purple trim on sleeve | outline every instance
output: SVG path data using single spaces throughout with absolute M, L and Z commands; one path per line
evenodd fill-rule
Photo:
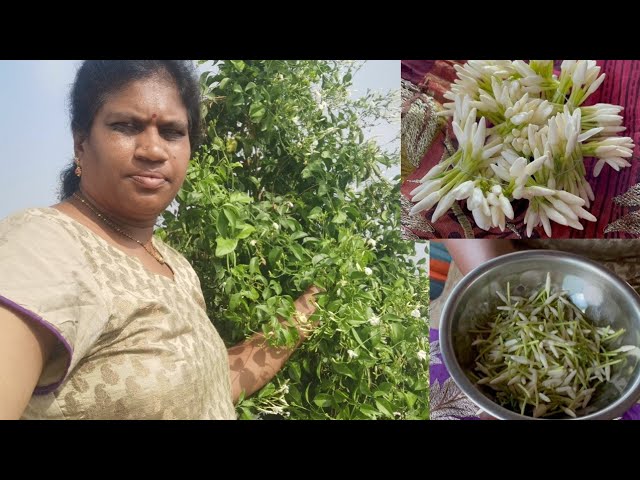
M 60 333 L 58 330 L 39 316 L 32 312 L 1 295 L 0 296 L 0 305 L 6 306 L 12 310 L 27 316 L 29 318 L 46 328 L 60 341 L 68 353 L 68 356 L 64 374 L 58 382 L 49 385 L 38 387 L 34 390 L 34 395 L 44 395 L 52 392 L 57 388 L 58 388 L 66 376 L 70 365 L 73 350 L 65 338 Z

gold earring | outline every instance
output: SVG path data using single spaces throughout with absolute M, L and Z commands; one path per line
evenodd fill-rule
M 74 159 L 77 166 L 74 172 L 77 177 L 81 177 L 82 173 L 82 169 L 79 163 L 78 162 L 78 157 L 75 157 Z

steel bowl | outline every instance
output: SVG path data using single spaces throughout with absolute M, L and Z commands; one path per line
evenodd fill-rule
M 475 336 L 470 332 L 480 319 L 494 313 L 499 300 L 495 292 L 499 290 L 503 291 L 508 281 L 512 292 L 519 294 L 536 290 L 545 284 L 546 276 L 550 273 L 552 286 L 567 291 L 570 299 L 584 314 L 598 326 L 611 325 L 613 329 L 625 328 L 620 344 L 640 346 L 640 297 L 630 285 L 608 269 L 586 258 L 564 252 L 548 250 L 530 250 L 500 256 L 479 266 L 463 278 L 446 301 L 442 314 L 439 335 L 443 361 L 451 376 L 464 394 L 491 416 L 501 419 L 533 419 L 501 406 L 492 399 L 492 389 L 476 385 L 466 374 L 474 364 L 474 351 L 471 344 Z M 619 417 L 640 399 L 640 362 L 635 350 L 627 356 L 628 360 L 612 368 L 611 381 L 599 387 L 589 405 L 595 410 L 576 418 L 581 419 L 613 419 Z

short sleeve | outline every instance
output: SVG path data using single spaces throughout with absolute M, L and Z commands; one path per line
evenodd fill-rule
M 0 305 L 47 328 L 58 340 L 55 348 L 45 365 L 34 394 L 45 394 L 54 391 L 66 378 L 68 374 L 93 345 L 103 329 L 105 313 L 105 306 L 100 294 L 100 289 L 87 261 L 84 246 L 65 220 L 61 219 L 61 213 L 46 213 L 45 209 L 32 209 L 14 215 L 0 222 Z

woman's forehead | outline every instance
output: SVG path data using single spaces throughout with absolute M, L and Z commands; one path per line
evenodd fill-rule
M 187 111 L 175 82 L 165 76 L 154 76 L 129 82 L 121 88 L 107 96 L 101 110 L 104 115 L 117 112 L 153 116 L 187 116 Z

